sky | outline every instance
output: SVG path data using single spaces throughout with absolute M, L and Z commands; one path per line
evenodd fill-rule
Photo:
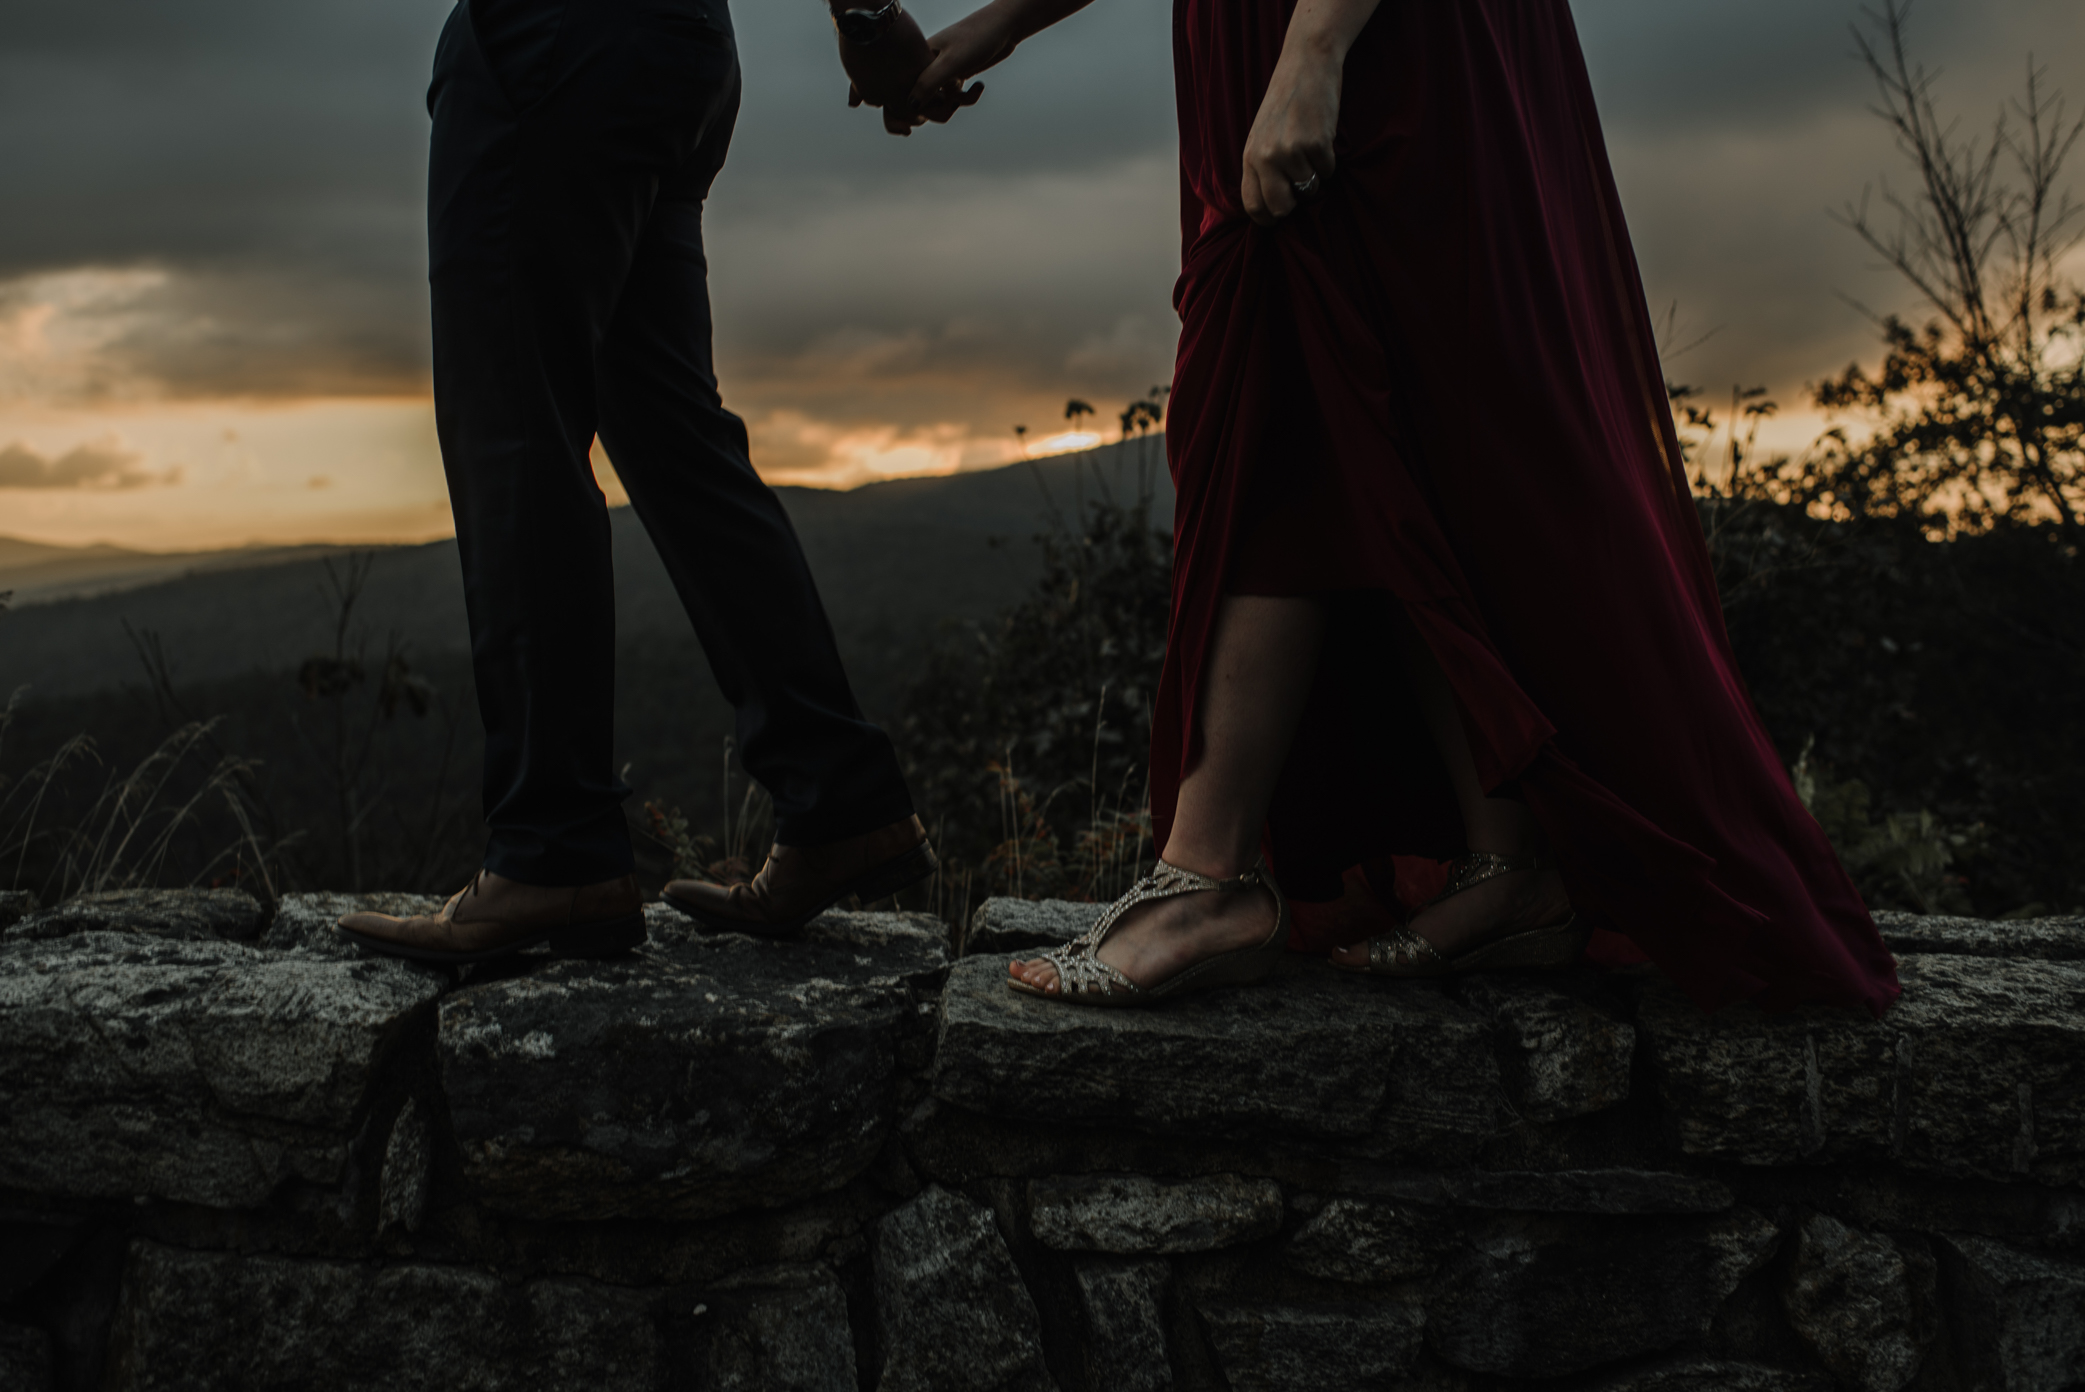
M 161 550 L 314 540 L 422 540 L 450 531 L 428 388 L 424 231 L 425 79 L 444 0 L 363 0 L 324 6 L 249 0 L 0 0 L 0 533 L 60 544 L 104 542 Z M 902 141 L 846 101 L 819 0 L 742 0 L 734 9 L 746 86 L 734 147 L 705 215 L 725 400 L 750 423 L 756 464 L 771 481 L 845 487 L 880 478 L 997 465 L 1063 432 L 1067 397 L 1093 401 L 1104 421 L 1171 374 L 1178 236 L 1169 12 L 1166 0 L 1099 0 L 989 74 L 981 105 Z M 1796 449 L 1825 424 L 1806 404 L 1805 385 L 1878 353 L 1863 310 L 1918 312 L 1915 303 L 1829 213 L 1901 170 L 1847 31 L 1860 9 L 1842 0 L 1580 0 L 1574 7 L 1650 300 L 1672 331 L 1668 375 L 1716 393 L 1760 383 L 1783 405 L 1765 438 Z M 1911 41 L 1938 74 L 1942 108 L 1981 128 L 2017 90 L 2030 56 L 2085 104 L 2085 7 L 2074 0 L 1918 0 Z M 963 0 L 916 0 L 929 32 L 963 11 Z

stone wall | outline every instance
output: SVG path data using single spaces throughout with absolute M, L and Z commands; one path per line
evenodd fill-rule
M 1907 992 L 1883 1022 L 1835 1014 L 1702 1016 L 1652 972 L 1431 983 L 1374 982 L 1296 958 L 1272 984 L 1150 1013 L 1069 1009 L 1005 991 L 1005 953 L 1077 932 L 1093 906 L 990 901 L 966 927 L 960 959 L 931 918 L 836 912 L 786 944 L 699 935 L 657 910 L 647 948 L 618 963 L 531 961 L 451 974 L 354 956 L 328 930 L 350 906 L 411 907 L 404 897 L 290 896 L 272 916 L 237 891 L 104 896 L 48 910 L 0 901 L 0 1389 L 649 1389 L 1335 1392 L 1362 1388 L 1537 1392 L 2080 1391 L 2085 1372 L 2085 921 L 1889 920 Z

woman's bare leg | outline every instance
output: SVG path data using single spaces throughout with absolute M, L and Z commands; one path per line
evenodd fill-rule
M 1539 854 L 1548 848 L 1538 822 L 1523 804 L 1514 798 L 1487 796 L 1480 780 L 1453 690 L 1429 648 L 1416 633 L 1407 633 L 1402 650 L 1403 664 L 1424 721 L 1450 776 L 1464 824 L 1467 849 L 1515 858 Z M 1503 876 L 1423 911 L 1412 923 L 1413 930 L 1446 956 L 1502 932 L 1542 926 L 1568 911 L 1568 898 L 1558 871 L 1552 868 Z M 1366 965 L 1366 944 L 1358 944 L 1336 951 L 1335 958 L 1356 965 Z
M 1199 714 L 1203 746 L 1202 758 L 1182 784 L 1165 858 L 1171 865 L 1220 879 L 1236 877 L 1257 862 L 1264 819 L 1314 678 L 1324 626 L 1323 605 L 1311 599 L 1229 595 L 1219 610 Z M 1142 986 L 1156 985 L 1197 960 L 1264 940 L 1273 925 L 1271 895 L 1209 892 L 1160 901 L 1134 909 L 1101 949 L 1100 958 Z M 1055 989 L 1056 969 L 1041 960 L 1012 963 L 1013 974 L 1043 989 Z
M 1258 861 L 1266 813 L 1314 679 L 1324 625 L 1323 606 L 1312 599 L 1230 595 L 1221 603 L 1200 716 L 1204 755 L 1182 785 L 1165 857 L 1172 864 L 1217 878 L 1236 876 Z

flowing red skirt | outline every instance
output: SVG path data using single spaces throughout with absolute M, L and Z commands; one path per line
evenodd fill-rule
M 1395 654 L 1399 627 L 1415 626 L 1454 685 L 1485 786 L 1518 791 L 1552 840 L 1576 906 L 1628 937 L 1702 1006 L 1858 1004 L 1880 1014 L 1897 996 L 1894 962 L 1822 832 L 1797 798 L 1737 671 L 1670 415 L 1650 320 L 1566 0 L 1384 0 L 1347 59 L 1335 175 L 1324 198 L 1272 229 L 1245 219 L 1239 191 L 1243 144 L 1281 48 L 1294 0 L 1176 0 L 1175 43 L 1181 136 L 1184 267 L 1174 296 L 1183 324 L 1167 441 L 1177 495 L 1173 617 L 1152 742 L 1153 814 L 1161 847 L 1197 746 L 1196 700 L 1218 603 L 1225 593 L 1323 595 L 1334 615 L 1311 706 L 1269 815 L 1268 844 L 1277 875 L 1301 899 L 1337 899 L 1344 871 L 1373 858 L 1453 855 L 1462 833 L 1445 777 L 1406 693 Z

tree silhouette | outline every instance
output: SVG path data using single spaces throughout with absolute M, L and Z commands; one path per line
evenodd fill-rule
M 1119 417 L 1123 439 L 1128 439 L 1133 430 L 1140 438 L 1163 422 L 1163 410 L 1148 398 L 1130 402 L 1124 409 Z
M 1073 398 L 1067 401 L 1064 417 L 1071 424 L 1073 429 L 1078 429 L 1081 417 L 1095 414 L 1095 407 L 1081 399 Z
M 2061 273 L 2061 261 L 2085 238 L 2080 209 L 2058 185 L 2085 123 L 2067 119 L 2062 98 L 2045 92 L 2042 71 L 2029 64 L 2024 91 L 1984 139 L 1962 139 L 1932 100 L 1933 74 L 1909 57 L 1904 42 L 1908 0 L 1887 0 L 1855 37 L 1879 93 L 1877 112 L 1918 177 L 1909 195 L 1882 185 L 1880 199 L 1896 216 L 1891 227 L 1872 218 L 1867 194 L 1837 216 L 1916 291 L 1935 317 L 1921 329 L 1894 315 L 1875 318 L 1887 344 L 1883 364 L 1872 377 L 1856 364 L 1814 390 L 1820 407 L 1869 416 L 1875 429 L 1861 442 L 1839 429 L 1765 479 L 1762 491 L 1834 516 L 1916 517 L 1931 532 L 1978 531 L 2004 521 L 2054 520 L 2074 539 L 2085 526 L 2085 291 Z

